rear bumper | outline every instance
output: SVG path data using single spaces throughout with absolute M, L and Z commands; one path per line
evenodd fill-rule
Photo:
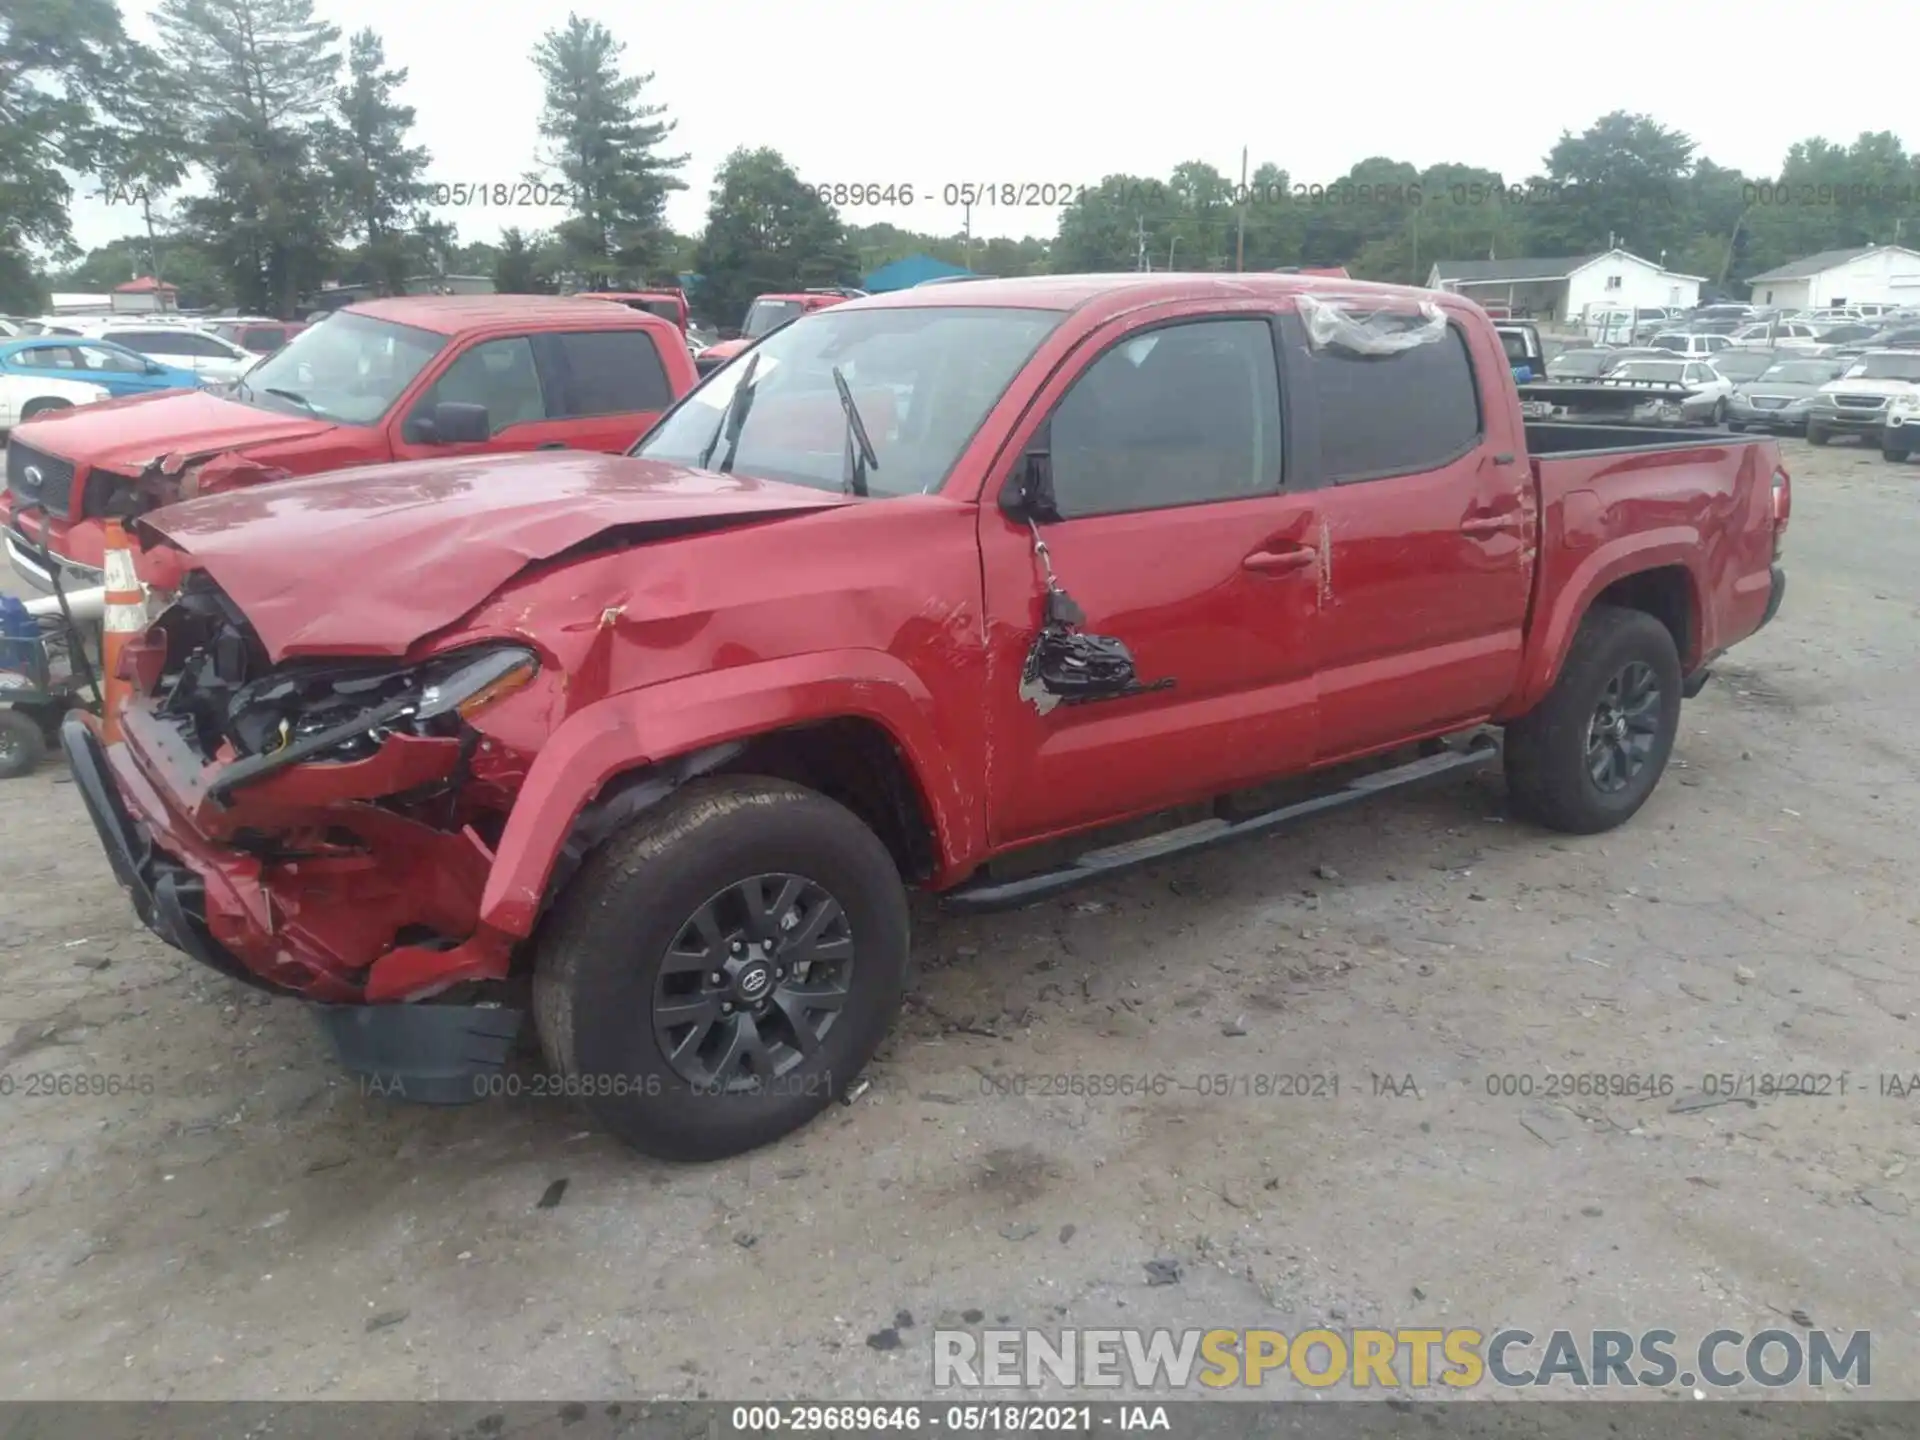
M 230 918 L 240 890 L 231 876 L 178 830 L 146 823 L 126 802 L 127 760 L 115 758 L 86 719 L 75 714 L 64 722 L 59 735 L 74 781 L 118 883 L 128 895 L 140 920 L 161 940 L 222 975 L 270 993 L 312 999 L 314 994 L 263 973 L 215 933 L 214 916 Z M 504 1066 L 525 1018 L 522 1010 L 506 1005 L 376 1004 L 319 1003 L 313 1009 L 345 1069 L 364 1076 L 378 1093 L 430 1103 L 463 1103 L 487 1093 L 484 1079 Z M 298 948 L 299 935 L 288 930 L 267 939 Z
M 1772 622 L 1778 613 L 1784 600 L 1787 587 L 1787 578 L 1783 567 L 1777 564 L 1771 567 L 1771 584 L 1767 604 L 1756 630 L 1763 629 Z

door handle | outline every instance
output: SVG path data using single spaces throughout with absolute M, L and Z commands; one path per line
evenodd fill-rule
M 1517 514 L 1507 513 L 1503 514 L 1469 516 L 1462 521 L 1459 528 L 1463 534 L 1476 538 L 1519 531 L 1522 518 Z
M 1285 573 L 1310 567 L 1316 561 L 1317 551 L 1311 546 L 1290 546 L 1283 548 L 1255 550 L 1243 559 L 1243 569 L 1261 573 Z

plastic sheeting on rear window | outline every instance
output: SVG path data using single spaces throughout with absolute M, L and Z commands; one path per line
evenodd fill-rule
M 1439 307 L 1428 301 L 1419 302 L 1417 311 L 1379 308 L 1357 298 L 1322 297 L 1301 293 L 1296 300 L 1311 345 L 1315 348 L 1337 348 L 1361 355 L 1391 355 L 1436 342 L 1447 333 L 1448 321 Z

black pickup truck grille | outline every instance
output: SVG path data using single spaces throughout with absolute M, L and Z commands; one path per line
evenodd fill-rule
M 17 439 L 8 441 L 6 455 L 7 485 L 15 499 L 16 508 L 27 505 L 43 505 L 49 515 L 64 519 L 70 514 L 76 466 L 72 462 L 50 456 L 22 444 Z

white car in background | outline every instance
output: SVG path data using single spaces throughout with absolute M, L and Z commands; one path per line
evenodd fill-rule
M 174 368 L 194 371 L 207 383 L 222 383 L 238 380 L 262 358 L 211 332 L 180 322 L 141 322 L 122 319 L 89 322 L 85 333 L 145 355 Z
M 0 435 L 15 425 L 45 413 L 93 403 L 109 398 L 110 392 L 103 386 L 84 381 L 16 374 L 0 375 Z

